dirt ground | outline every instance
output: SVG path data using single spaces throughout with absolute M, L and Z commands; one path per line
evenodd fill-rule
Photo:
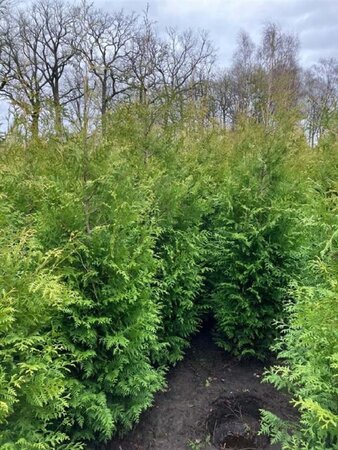
M 193 339 L 191 346 L 187 351 L 185 359 L 172 368 L 168 375 L 168 386 L 166 391 L 157 394 L 152 408 L 143 414 L 140 421 L 124 439 L 115 439 L 106 446 L 106 450 L 179 450 L 250 449 L 263 449 L 270 450 L 280 448 L 258 439 L 253 446 L 245 437 L 242 444 L 231 444 L 232 441 L 214 441 L 225 425 L 216 421 L 220 419 L 219 409 L 230 398 L 247 398 L 253 400 L 258 407 L 268 409 L 283 418 L 290 417 L 293 413 L 286 396 L 278 392 L 271 386 L 260 382 L 264 368 L 263 364 L 255 360 L 245 361 L 237 361 L 215 346 L 207 329 Z M 238 423 L 233 426 L 238 430 Z

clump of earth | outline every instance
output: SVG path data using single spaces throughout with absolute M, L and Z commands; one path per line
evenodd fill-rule
M 260 409 L 264 407 L 260 398 L 246 393 L 242 393 L 232 396 L 220 398 L 213 403 L 210 414 L 207 420 L 207 426 L 211 439 L 212 444 L 217 448 L 233 450 L 240 449 L 265 449 L 269 444 L 269 439 L 265 436 L 261 436 L 258 434 L 260 427 Z

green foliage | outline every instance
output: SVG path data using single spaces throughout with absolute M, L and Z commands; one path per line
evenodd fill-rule
M 279 357 L 287 363 L 272 367 L 266 375 L 266 380 L 272 383 L 278 388 L 287 388 L 293 395 L 293 401 L 300 413 L 300 421 L 299 426 L 287 440 L 275 439 L 283 443 L 283 449 L 336 449 L 338 445 L 338 328 L 337 319 L 338 315 L 337 302 L 338 286 L 336 280 L 336 273 L 330 273 L 330 268 L 321 261 L 317 262 L 314 279 L 318 279 L 318 271 L 324 275 L 321 282 L 314 286 L 300 286 L 295 289 L 295 300 L 286 307 L 290 317 L 290 325 L 283 327 L 283 339 L 278 343 Z M 267 416 L 263 419 L 273 431 L 275 428 Z
M 272 434 L 277 442 L 282 443 L 282 448 L 291 450 L 302 449 L 313 450 L 338 449 L 338 305 L 337 301 L 338 291 L 337 277 L 338 273 L 337 256 L 337 199 L 335 193 L 335 175 L 337 157 L 334 146 L 331 151 L 320 149 L 313 159 L 311 172 L 315 189 L 309 190 L 309 200 L 303 208 L 308 216 L 312 231 L 309 235 L 309 239 L 316 243 L 309 246 L 309 263 L 305 259 L 300 280 L 294 284 L 291 293 L 292 300 L 285 305 L 288 321 L 281 322 L 279 328 L 281 336 L 275 346 L 281 363 L 271 368 L 266 374 L 265 379 L 280 389 L 287 389 L 292 395 L 293 403 L 299 411 L 299 423 L 276 425 L 276 419 L 269 413 L 263 413 L 263 431 Z M 327 241 L 324 248 L 323 243 L 325 236 Z M 321 159 L 326 152 L 326 160 Z M 278 434 L 278 428 L 284 432 Z M 319 255 L 318 248 L 323 249 Z
M 72 359 L 63 346 L 57 329 L 54 325 L 53 320 L 63 308 L 70 307 L 76 300 L 72 292 L 64 286 L 59 277 L 44 268 L 46 259 L 33 231 L 28 229 L 16 230 L 21 221 L 3 196 L 0 209 L 0 257 L 2 263 L 0 269 L 0 388 L 0 449 L 81 449 L 81 445 L 71 442 L 68 434 L 57 428 L 56 424 L 64 421 L 67 416 L 71 395 L 68 376 L 72 363 Z
M 190 336 L 197 331 L 201 321 L 202 305 L 198 304 L 197 297 L 202 287 L 203 277 L 202 261 L 204 257 L 204 247 L 206 243 L 206 235 L 200 228 L 205 205 L 199 197 L 200 192 L 199 186 L 195 181 L 192 173 L 187 174 L 186 169 L 178 167 L 177 160 L 175 167 L 171 166 L 163 170 L 154 187 L 157 197 L 157 221 L 160 231 L 156 241 L 155 254 L 159 263 L 154 287 L 156 291 L 161 313 L 161 327 L 159 335 L 160 339 L 163 344 L 163 351 L 154 357 L 159 363 L 168 362 L 173 363 L 182 358 L 184 349 L 188 346 Z M 175 158 L 182 160 L 181 155 L 176 155 Z
M 283 301 L 287 295 L 287 287 L 298 261 L 297 246 L 299 239 L 296 210 L 293 204 L 293 184 L 287 182 L 283 179 L 284 165 L 288 155 L 283 142 L 263 136 L 264 142 L 258 131 L 245 136 L 234 147 L 232 159 L 217 193 L 214 197 L 214 211 L 209 220 L 211 234 L 209 247 L 210 263 L 212 270 L 209 281 L 210 299 L 217 323 L 218 342 L 221 346 L 237 355 L 255 355 L 263 357 L 275 336 L 274 322 L 283 313 Z
M 161 130 L 157 127 L 151 127 L 151 122 L 154 118 L 154 111 L 145 105 L 122 108 L 112 120 L 119 132 L 113 137 L 123 142 L 128 149 L 128 164 L 133 164 L 137 161 L 143 173 L 138 176 L 146 177 L 151 184 L 154 200 L 153 216 L 158 228 L 158 233 L 155 241 L 154 254 L 158 264 L 153 286 L 162 321 L 158 332 L 160 347 L 153 354 L 153 359 L 156 364 L 174 363 L 183 357 L 183 352 L 189 343 L 189 337 L 196 332 L 201 322 L 202 306 L 198 302 L 198 295 L 201 289 L 203 280 L 203 270 L 202 263 L 206 241 L 206 236 L 201 227 L 203 216 L 208 206 L 202 194 L 202 187 L 204 180 L 201 176 L 196 153 L 188 154 L 186 148 L 190 144 L 178 132 L 180 124 L 172 124 Z M 164 107 L 156 110 L 157 118 L 166 122 L 168 110 Z M 121 113 L 124 120 L 121 124 Z
M 164 350 L 154 358 L 158 361 L 174 363 L 183 357 L 183 351 L 189 342 L 189 338 L 199 327 L 201 320 L 201 306 L 196 303 L 196 297 L 200 290 L 203 279 L 201 267 L 201 254 L 205 240 L 195 228 L 184 231 L 170 230 L 166 229 L 163 238 L 159 243 L 158 256 L 160 260 L 160 266 L 156 283 L 159 304 L 161 310 L 162 324 L 159 336 L 164 345 Z
M 21 317 L 16 319 L 22 327 L 27 344 L 22 351 L 32 358 L 32 370 L 40 370 L 40 365 L 35 369 L 35 359 L 38 352 L 42 373 L 38 372 L 35 385 L 30 389 L 31 400 L 27 407 L 27 420 L 14 399 L 3 408 L 12 421 L 6 428 L 4 443 L 11 432 L 15 438 L 22 439 L 34 435 L 29 431 L 34 430 L 45 439 L 46 449 L 48 442 L 46 433 L 49 429 L 60 430 L 51 434 L 51 439 L 57 439 L 61 449 L 61 436 L 70 436 L 73 442 L 108 439 L 115 430 L 128 429 L 146 407 L 151 404 L 153 395 L 163 384 L 163 370 L 152 366 L 149 358 L 158 348 L 156 332 L 160 322 L 159 309 L 151 288 L 158 264 L 153 252 L 157 230 L 151 218 L 152 196 L 146 183 L 142 185 L 136 174 L 128 173 L 130 168 L 114 156 L 112 160 L 92 152 L 93 167 L 86 167 L 86 178 L 79 143 L 71 141 L 52 155 L 44 147 L 32 172 L 27 175 L 26 167 L 18 165 L 15 192 L 10 170 L 3 179 L 4 187 L 27 223 L 35 227 L 34 238 L 35 247 L 29 246 L 25 252 L 29 266 L 17 267 L 11 262 L 13 273 L 3 266 L 9 293 L 18 301 L 34 281 L 34 296 L 31 301 L 17 307 Z M 49 304 L 46 312 L 38 295 L 50 296 L 52 288 L 67 291 L 63 296 L 64 302 L 54 308 Z M 39 324 L 40 313 L 44 333 L 40 336 L 39 325 L 35 342 L 34 328 L 27 323 L 27 318 L 35 315 Z M 41 397 L 41 416 L 46 422 L 36 423 L 35 396 Z M 15 353 L 12 371 L 21 379 L 20 355 Z M 22 284 L 13 292 L 14 281 L 17 271 L 22 272 Z M 3 320 L 5 324 L 14 322 L 9 308 Z M 44 269 L 41 275 L 31 268 L 32 262 Z M 54 167 L 47 166 L 46 160 L 51 156 L 55 163 Z M 45 346 L 49 363 L 42 359 Z M 46 393 L 38 387 L 37 381 L 46 387 Z M 26 260 L 18 258 L 18 264 L 24 264 Z M 17 325 L 13 329 L 13 335 L 20 329 Z M 5 374 L 4 384 L 12 374 Z M 58 171 L 65 163 L 65 170 Z M 10 294 L 6 292 L 5 302 Z M 57 340 L 50 342 L 50 336 Z M 25 442 L 22 448 L 29 448 Z M 42 345 L 42 349 L 33 350 Z
M 55 354 L 49 355 L 49 370 L 42 379 L 51 396 L 43 399 L 44 411 L 38 421 L 33 402 L 34 395 L 46 395 L 34 385 L 30 391 L 32 398 L 27 407 L 27 420 L 14 400 L 3 406 L 3 443 L 24 440 L 21 448 L 29 448 L 28 438 L 47 448 L 69 444 L 75 447 L 85 441 L 105 441 L 115 432 L 122 432 L 130 428 L 144 410 L 151 405 L 154 393 L 164 385 L 164 373 L 168 363 L 174 363 L 181 357 L 191 334 L 196 331 L 200 322 L 199 309 L 194 304 L 202 282 L 202 269 L 199 265 L 204 239 L 199 229 L 203 208 L 196 199 L 194 180 L 186 177 L 186 172 L 171 174 L 168 162 L 179 167 L 175 154 L 167 152 L 166 137 L 162 143 L 165 152 L 161 155 L 159 143 L 156 157 L 145 163 L 142 153 L 129 153 L 130 144 L 118 145 L 115 150 L 91 141 L 85 149 L 81 140 L 75 137 L 64 144 L 53 143 L 32 147 L 29 166 L 23 158 L 21 148 L 5 148 L 2 157 L 1 189 L 14 205 L 9 214 L 18 214 L 18 230 L 33 229 L 34 247 L 29 246 L 25 252 L 27 263 L 35 262 L 37 267 L 22 267 L 25 285 L 13 293 L 17 300 L 34 281 L 34 305 L 41 314 L 41 345 L 55 348 Z M 46 312 L 37 300 L 41 289 L 47 297 L 52 288 L 61 293 L 66 291 L 56 309 L 49 305 Z M 18 319 L 27 339 L 35 335 L 25 320 Z M 4 310 L 4 324 L 11 323 L 12 309 Z M 14 225 L 7 216 L 2 218 L 6 232 Z M 8 286 L 13 285 L 13 278 L 4 266 Z M 35 340 L 26 351 L 33 359 Z M 13 363 L 13 372 L 20 375 L 19 366 Z M 34 307 L 27 303 L 28 310 L 34 315 Z M 22 356 L 15 354 L 12 359 L 19 361 Z M 48 384 L 55 383 L 54 391 Z M 42 369 L 46 367 L 41 359 Z
M 0 380 L 0 448 L 5 450 L 24 449 L 81 449 L 89 442 L 106 442 L 114 433 L 127 431 L 152 402 L 155 393 L 164 386 L 166 370 L 181 358 L 206 315 L 215 316 L 217 344 L 235 354 L 264 356 L 276 335 L 282 333 L 282 339 L 276 348 L 285 363 L 271 370 L 269 378 L 275 385 L 289 388 L 301 413 L 300 429 L 284 423 L 265 412 L 263 429 L 288 448 L 335 448 L 337 412 L 335 404 L 337 371 L 335 306 L 337 265 L 335 259 L 336 234 L 325 250 L 333 255 L 323 265 L 325 276 L 311 269 L 307 261 L 318 256 L 322 243 L 336 226 L 336 158 L 330 150 L 332 143 L 325 143 L 316 155 L 310 154 L 297 130 L 282 123 L 268 133 L 258 126 L 244 123 L 236 132 L 226 132 L 215 127 L 205 128 L 202 115 L 193 110 L 182 111 L 183 121 L 174 121 L 170 110 L 143 105 L 121 107 L 110 119 L 111 130 L 103 141 L 95 133 L 85 141 L 82 134 L 63 141 L 36 142 L 26 148 L 8 142 L 2 145 L 0 155 Z M 276 319 L 285 325 L 280 330 L 274 326 Z M 327 170 L 322 167 L 325 160 L 329 161 Z

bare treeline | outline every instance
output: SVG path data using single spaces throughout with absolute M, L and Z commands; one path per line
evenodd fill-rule
M 213 80 L 213 97 L 217 114 L 225 126 L 233 127 L 241 116 L 250 117 L 267 126 L 273 124 L 277 117 L 281 119 L 295 114 L 304 129 L 310 144 L 314 146 L 321 136 L 330 125 L 330 121 L 336 116 L 338 103 L 338 62 L 333 59 L 321 61 L 309 69 L 303 69 L 299 63 L 299 43 L 297 37 L 283 32 L 276 24 L 269 24 L 263 28 L 261 42 L 257 45 L 253 42 L 248 34 L 243 31 L 239 36 L 231 67 L 220 72 Z
M 242 117 L 249 117 L 269 127 L 279 117 L 298 111 L 300 121 L 305 127 L 309 142 L 314 146 L 325 129 L 337 106 L 338 90 L 338 71 L 337 60 L 323 61 L 306 72 L 298 63 L 299 44 L 296 37 L 283 32 L 278 26 L 271 24 L 264 27 L 260 42 L 256 45 L 246 32 L 240 34 L 231 67 L 221 70 L 216 67 L 216 51 L 206 32 L 180 31 L 170 28 L 164 33 L 158 32 L 147 10 L 140 16 L 123 11 L 107 12 L 85 2 L 76 4 L 58 0 L 39 0 L 17 9 L 2 2 L 0 32 L 0 95 L 10 106 L 12 128 L 23 130 L 32 137 L 50 133 L 60 135 L 67 130 L 80 130 L 85 126 L 100 126 L 104 135 L 107 125 L 107 116 L 122 102 L 138 102 L 142 104 L 167 105 L 171 120 L 181 116 L 184 104 L 199 102 L 205 110 L 206 119 L 219 122 L 232 129 Z

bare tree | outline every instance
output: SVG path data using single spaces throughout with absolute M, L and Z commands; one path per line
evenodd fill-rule
M 222 70 L 217 74 L 215 79 L 213 82 L 213 91 L 212 95 L 214 104 L 216 109 L 216 114 L 220 117 L 222 125 L 225 127 L 229 125 L 233 128 L 236 114 L 235 110 L 236 106 L 235 85 L 233 77 L 231 71 L 227 70 Z
M 8 59 L 8 55 L 5 49 L 5 37 L 3 33 L 7 31 L 8 25 L 7 19 L 9 11 L 9 2 L 6 0 L 0 0 L 0 60 L 0 93 L 7 83 L 8 83 L 10 74 L 10 65 Z
M 32 19 L 27 17 L 22 11 L 17 11 L 13 14 L 7 16 L 7 21 L 2 23 L 1 33 L 3 45 L 1 56 L 1 65 L 6 74 L 6 80 L 3 85 L 2 95 L 10 101 L 10 103 L 20 110 L 23 115 L 30 118 L 32 137 L 37 138 L 39 131 L 39 122 L 41 113 L 43 97 L 43 89 L 47 82 L 44 76 L 42 63 L 39 57 L 41 46 L 40 42 L 43 30 L 41 24 L 38 26 Z
M 134 31 L 137 18 L 134 14 L 127 15 L 122 11 L 111 14 L 93 8 L 84 3 L 81 8 L 77 23 L 77 30 L 78 39 L 76 45 L 78 51 L 85 59 L 88 65 L 89 70 L 94 76 L 97 82 L 97 86 L 100 91 L 101 100 L 100 109 L 103 133 L 105 132 L 106 124 L 106 115 L 111 106 L 114 99 L 123 94 L 129 89 L 128 79 L 129 75 L 128 63 L 132 45 L 131 44 L 134 35 Z
M 262 79 L 261 80 L 264 101 L 262 107 L 262 114 L 264 125 L 269 125 L 274 114 L 281 111 L 285 113 L 296 106 L 300 96 L 300 71 L 297 60 L 298 56 L 299 43 L 297 38 L 290 34 L 285 33 L 275 24 L 269 24 L 263 30 L 262 41 L 257 54 L 261 70 Z
M 8 101 L 19 116 L 28 119 L 30 135 L 36 137 L 51 125 L 59 136 L 67 128 L 89 131 L 101 122 L 102 133 L 106 133 L 108 113 L 121 102 L 137 102 L 148 107 L 140 108 L 140 112 L 147 112 L 145 135 L 155 123 L 182 119 L 187 104 L 200 108 L 202 120 L 218 117 L 224 126 L 234 127 L 239 117 L 249 117 L 268 126 L 298 110 L 302 98 L 306 119 L 306 125 L 310 144 L 314 145 L 327 129 L 337 107 L 337 61 L 322 61 L 304 74 L 301 93 L 301 71 L 298 64 L 298 41 L 296 37 L 282 31 L 276 24 L 269 24 L 263 29 L 261 41 L 257 47 L 246 32 L 240 33 L 231 68 L 213 74 L 215 51 L 206 32 L 181 31 L 171 28 L 162 34 L 158 33 L 147 8 L 141 21 L 135 14 L 127 14 L 122 11 L 109 13 L 95 8 L 84 0 L 79 4 L 66 3 L 67 0 L 37 0 L 24 9 L 7 8 L 8 0 L 0 0 L 0 96 Z
M 142 23 L 138 26 L 137 31 L 132 42 L 132 48 L 129 56 L 130 76 L 129 83 L 135 98 L 142 104 L 155 101 L 157 97 L 155 93 L 158 86 L 158 71 L 159 61 L 162 57 L 163 53 L 162 43 L 155 31 L 154 24 L 149 17 L 149 10 L 148 7 L 144 13 Z
M 232 66 L 229 71 L 225 71 L 217 79 L 214 89 L 215 101 L 221 113 L 223 124 L 228 114 L 233 125 L 240 116 L 250 117 L 259 122 L 263 123 L 267 126 L 273 124 L 278 115 L 286 115 L 298 105 L 300 98 L 300 70 L 297 59 L 298 51 L 298 38 L 283 32 L 276 24 L 269 24 L 263 30 L 260 46 L 256 47 L 247 32 L 240 32 L 238 39 L 237 47 L 234 53 Z
M 57 134 L 61 134 L 63 125 L 62 112 L 62 108 L 70 101 L 70 97 L 73 88 L 62 84 L 62 79 L 69 64 L 75 54 L 74 37 L 73 33 L 74 11 L 72 7 L 61 0 L 40 0 L 33 4 L 29 12 L 36 27 L 40 29 L 39 42 L 40 43 L 38 55 L 40 62 L 43 66 L 43 73 L 46 83 L 50 90 L 54 114 L 55 130 Z
M 97 81 L 93 73 L 89 72 L 88 62 L 79 54 L 71 61 L 66 74 L 64 82 L 72 93 L 65 116 L 66 122 L 71 129 L 81 133 L 86 126 L 88 132 L 98 126 L 98 105 L 100 102 L 99 96 L 96 87 Z
M 255 60 L 255 45 L 248 34 L 243 31 L 238 35 L 237 47 L 234 53 L 233 62 L 231 69 L 231 77 L 233 85 L 234 107 L 234 121 L 238 117 L 242 115 L 250 116 L 254 114 L 255 98 L 257 87 L 255 83 L 256 78 L 257 64 Z
M 151 104 L 161 109 L 164 114 L 163 118 L 166 122 L 170 119 L 175 120 L 182 115 L 184 102 L 189 100 L 196 101 L 200 98 L 205 96 L 209 88 L 209 81 L 211 69 L 215 56 L 215 52 L 205 32 L 194 33 L 190 30 L 180 33 L 172 28 L 168 29 L 165 35 L 161 38 L 157 33 L 153 22 L 149 19 L 148 10 L 143 15 L 143 20 L 133 41 L 133 47 L 130 57 L 131 80 L 130 82 L 134 96 L 141 104 Z
M 318 142 L 321 137 L 330 126 L 331 120 L 337 110 L 338 102 L 338 62 L 334 59 L 323 59 L 306 72 L 304 78 L 305 107 L 306 121 L 306 129 L 310 145 L 314 147 Z
M 167 102 L 173 96 L 182 98 L 190 95 L 196 92 L 199 87 L 203 84 L 203 80 L 208 77 L 215 58 L 215 52 L 206 32 L 194 33 L 191 29 L 179 34 L 175 29 L 171 28 L 167 30 L 167 38 L 162 51 L 162 57 L 157 59 L 157 67 Z

